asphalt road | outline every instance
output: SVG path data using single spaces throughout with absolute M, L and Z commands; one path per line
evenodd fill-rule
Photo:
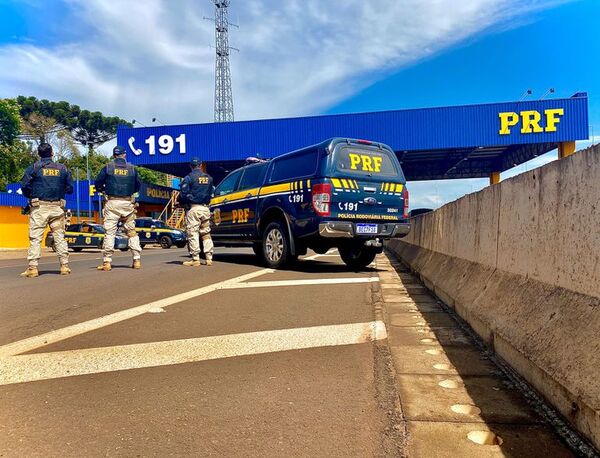
M 55 258 L 42 258 L 39 279 L 18 278 L 25 264 L 18 260 L 0 260 L 0 457 L 53 456 L 398 456 L 402 444 L 391 434 L 395 395 L 389 392 L 385 357 L 379 354 L 377 340 L 385 338 L 385 329 L 375 315 L 371 290 L 378 277 L 375 269 L 359 273 L 350 272 L 336 255 L 308 256 L 291 270 L 274 272 L 259 266 L 249 249 L 218 249 L 213 267 L 184 268 L 185 250 L 145 250 L 140 271 L 131 270 L 129 254 L 117 254 L 112 272 L 96 272 L 100 253 L 73 254 L 71 261 L 72 276 L 60 277 Z

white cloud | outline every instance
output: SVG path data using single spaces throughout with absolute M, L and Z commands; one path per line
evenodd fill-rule
M 504 26 L 532 12 L 561 2 L 556 0 L 468 0 L 333 0 L 234 0 L 230 9 L 232 21 L 239 18 L 240 29 L 232 29 L 230 43 L 243 51 L 232 56 L 232 68 L 236 119 L 290 116 L 320 112 L 398 68 L 408 65 L 494 26 Z M 206 122 L 212 120 L 214 50 L 208 46 L 214 41 L 213 24 L 202 17 L 212 15 L 212 2 L 192 0 L 149 0 L 142 2 L 123 0 L 66 0 L 72 11 L 72 23 L 63 25 L 79 38 L 56 46 L 31 45 L 12 45 L 0 47 L 0 96 L 31 95 L 57 100 L 64 99 L 87 108 L 147 122 L 155 115 L 167 123 Z

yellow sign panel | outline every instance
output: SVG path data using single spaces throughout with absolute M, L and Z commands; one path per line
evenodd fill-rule
M 548 109 L 544 110 L 543 114 L 537 111 L 531 110 L 522 111 L 518 113 L 514 112 L 499 112 L 500 126 L 499 135 L 507 135 L 511 134 L 511 127 L 521 125 L 520 133 L 524 134 L 548 132 L 556 132 L 562 116 L 564 116 L 564 108 L 558 108 L 556 109 Z M 542 126 L 542 118 L 544 118 L 544 122 Z

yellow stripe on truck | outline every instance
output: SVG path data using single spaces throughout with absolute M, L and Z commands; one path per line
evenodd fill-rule
M 257 197 L 259 190 L 259 188 L 255 188 L 253 189 L 245 190 L 225 195 L 212 198 L 209 205 L 215 205 L 223 203 L 224 200 L 233 201 L 251 197 Z
M 342 185 L 339 179 L 335 178 L 332 178 L 331 180 L 335 188 L 342 188 Z
M 291 183 L 281 183 L 283 184 L 272 185 L 263 187 L 260 191 L 259 195 L 263 195 L 274 194 L 274 193 L 290 191 L 291 189 Z

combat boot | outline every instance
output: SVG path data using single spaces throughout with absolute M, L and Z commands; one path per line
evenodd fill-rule
M 32 278 L 40 276 L 38 270 L 36 266 L 29 266 L 25 271 L 20 274 L 21 278 L 22 277 Z
M 197 260 L 193 259 L 188 261 L 183 262 L 184 267 L 185 266 L 192 267 L 196 267 L 201 265 L 200 260 Z
M 112 268 L 111 263 L 106 261 L 105 260 L 102 264 L 97 267 L 97 270 L 102 271 L 110 271 Z
M 135 269 L 141 269 L 141 260 L 139 259 L 134 259 L 132 264 L 132 268 Z
M 208 266 L 212 266 L 213 262 L 212 259 L 208 258 L 207 258 L 205 262 L 205 265 Z
M 68 275 L 71 273 L 71 269 L 69 268 L 68 264 L 62 264 L 60 267 L 60 275 Z

